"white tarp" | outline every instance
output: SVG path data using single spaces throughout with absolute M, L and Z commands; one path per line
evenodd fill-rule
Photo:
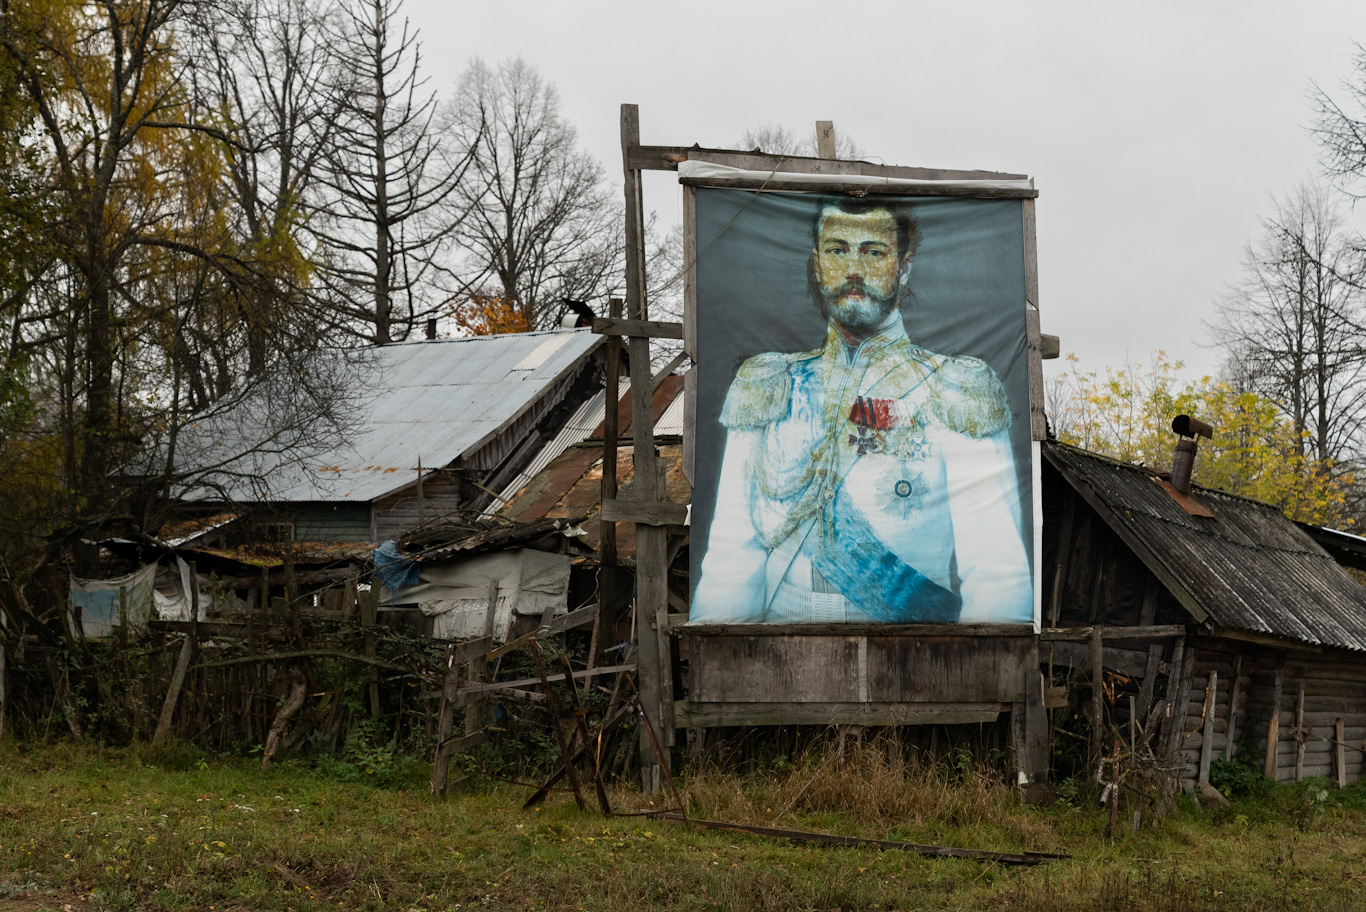
M 72 576 L 69 601 L 70 617 L 73 634 L 81 631 L 87 639 L 103 639 L 111 636 L 115 628 L 126 624 L 130 634 L 137 635 L 145 632 L 152 609 L 156 565 L 147 565 L 126 576 L 103 580 L 82 579 Z M 122 618 L 119 595 L 121 588 L 125 593 Z
M 434 618 L 433 636 L 444 639 L 484 636 L 491 580 L 499 584 L 492 634 L 501 642 L 515 615 L 540 616 L 553 609 L 555 614 L 566 613 L 570 566 L 568 556 L 529 549 L 514 549 L 435 564 L 421 565 L 421 583 L 401 588 L 392 594 L 383 589 L 382 603 L 387 605 L 416 604 L 424 614 Z
M 176 557 L 176 565 L 172 567 L 159 567 L 154 594 L 157 617 L 163 620 L 182 621 L 191 621 L 191 607 L 189 594 L 191 590 L 191 568 L 183 559 Z M 206 587 L 209 582 L 203 575 L 197 575 L 196 584 L 199 591 L 198 600 L 198 612 L 201 620 L 209 616 L 211 611 L 216 615 L 224 611 L 244 610 L 244 603 L 232 593 L 214 592 L 212 586 Z

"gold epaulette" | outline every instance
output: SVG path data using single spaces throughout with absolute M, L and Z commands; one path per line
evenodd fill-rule
M 749 428 L 765 426 L 787 415 L 789 410 L 792 384 L 789 369 L 793 362 L 804 357 L 809 357 L 809 353 L 787 353 L 769 352 L 752 356 L 741 365 L 727 393 L 720 417 L 721 423 L 728 428 Z
M 954 431 L 976 438 L 986 437 L 997 433 L 1010 425 L 1011 415 L 1002 383 L 994 370 L 981 359 L 965 356 L 945 357 L 936 377 L 935 387 L 926 403 L 929 412 L 942 423 Z

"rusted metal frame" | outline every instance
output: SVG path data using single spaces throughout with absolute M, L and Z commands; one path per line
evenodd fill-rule
M 582 745 L 586 748 L 591 742 L 586 722 L 584 709 L 581 703 L 573 675 L 573 670 L 568 657 L 562 653 L 560 658 L 570 696 L 576 726 Z M 601 811 L 605 817 L 611 815 L 611 807 L 603 783 L 597 758 L 594 751 L 586 749 L 582 751 L 587 757 Z
M 556 737 L 575 798 L 577 804 L 580 810 L 586 810 L 586 803 L 583 797 L 578 776 L 573 764 L 569 743 L 560 724 L 560 709 L 547 678 L 541 652 L 538 643 L 533 639 L 528 645 L 535 661 L 536 667 L 547 697 L 552 727 Z
M 841 836 L 797 830 L 704 820 L 666 811 L 657 815 L 664 819 L 686 823 L 703 828 L 749 833 L 769 837 L 818 842 L 833 845 L 905 851 L 928 856 L 949 857 L 990 861 L 1007 864 L 1031 865 L 1070 859 L 1071 855 L 1033 852 L 1014 853 L 917 844 L 860 837 Z
M 1044 455 L 1069 484 L 1087 503 L 1112 531 L 1121 539 L 1197 621 L 1203 622 L 1208 618 L 1208 614 L 1178 576 L 1147 545 L 1142 539 L 1125 526 L 1122 521 L 1094 491 L 1089 484 L 1082 479 L 1068 466 L 1051 454 L 1049 447 L 1042 447 Z

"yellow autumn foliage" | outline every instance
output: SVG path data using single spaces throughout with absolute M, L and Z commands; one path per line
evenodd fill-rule
M 1312 458 L 1303 436 L 1272 400 L 1207 376 L 1191 382 L 1181 375 L 1182 364 L 1157 351 L 1149 368 L 1135 362 L 1101 372 L 1081 370 L 1075 354 L 1068 357 L 1069 369 L 1054 376 L 1047 392 L 1049 417 L 1059 440 L 1120 460 L 1168 471 L 1176 438 L 1170 426 L 1171 418 L 1186 413 L 1214 426 L 1213 440 L 1202 440 L 1194 472 L 1194 483 L 1274 505 L 1294 520 L 1342 528 L 1353 524 L 1346 511 L 1347 496 L 1355 479 L 1341 467 Z

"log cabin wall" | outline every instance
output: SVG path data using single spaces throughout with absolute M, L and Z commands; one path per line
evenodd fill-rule
M 462 498 L 467 496 L 466 487 L 458 477 L 447 471 L 437 471 L 424 476 L 422 487 L 422 502 L 420 510 L 416 484 L 410 487 L 375 501 L 373 506 L 374 541 L 396 540 L 420 526 L 419 517 L 427 524 L 456 518 L 464 505 Z

